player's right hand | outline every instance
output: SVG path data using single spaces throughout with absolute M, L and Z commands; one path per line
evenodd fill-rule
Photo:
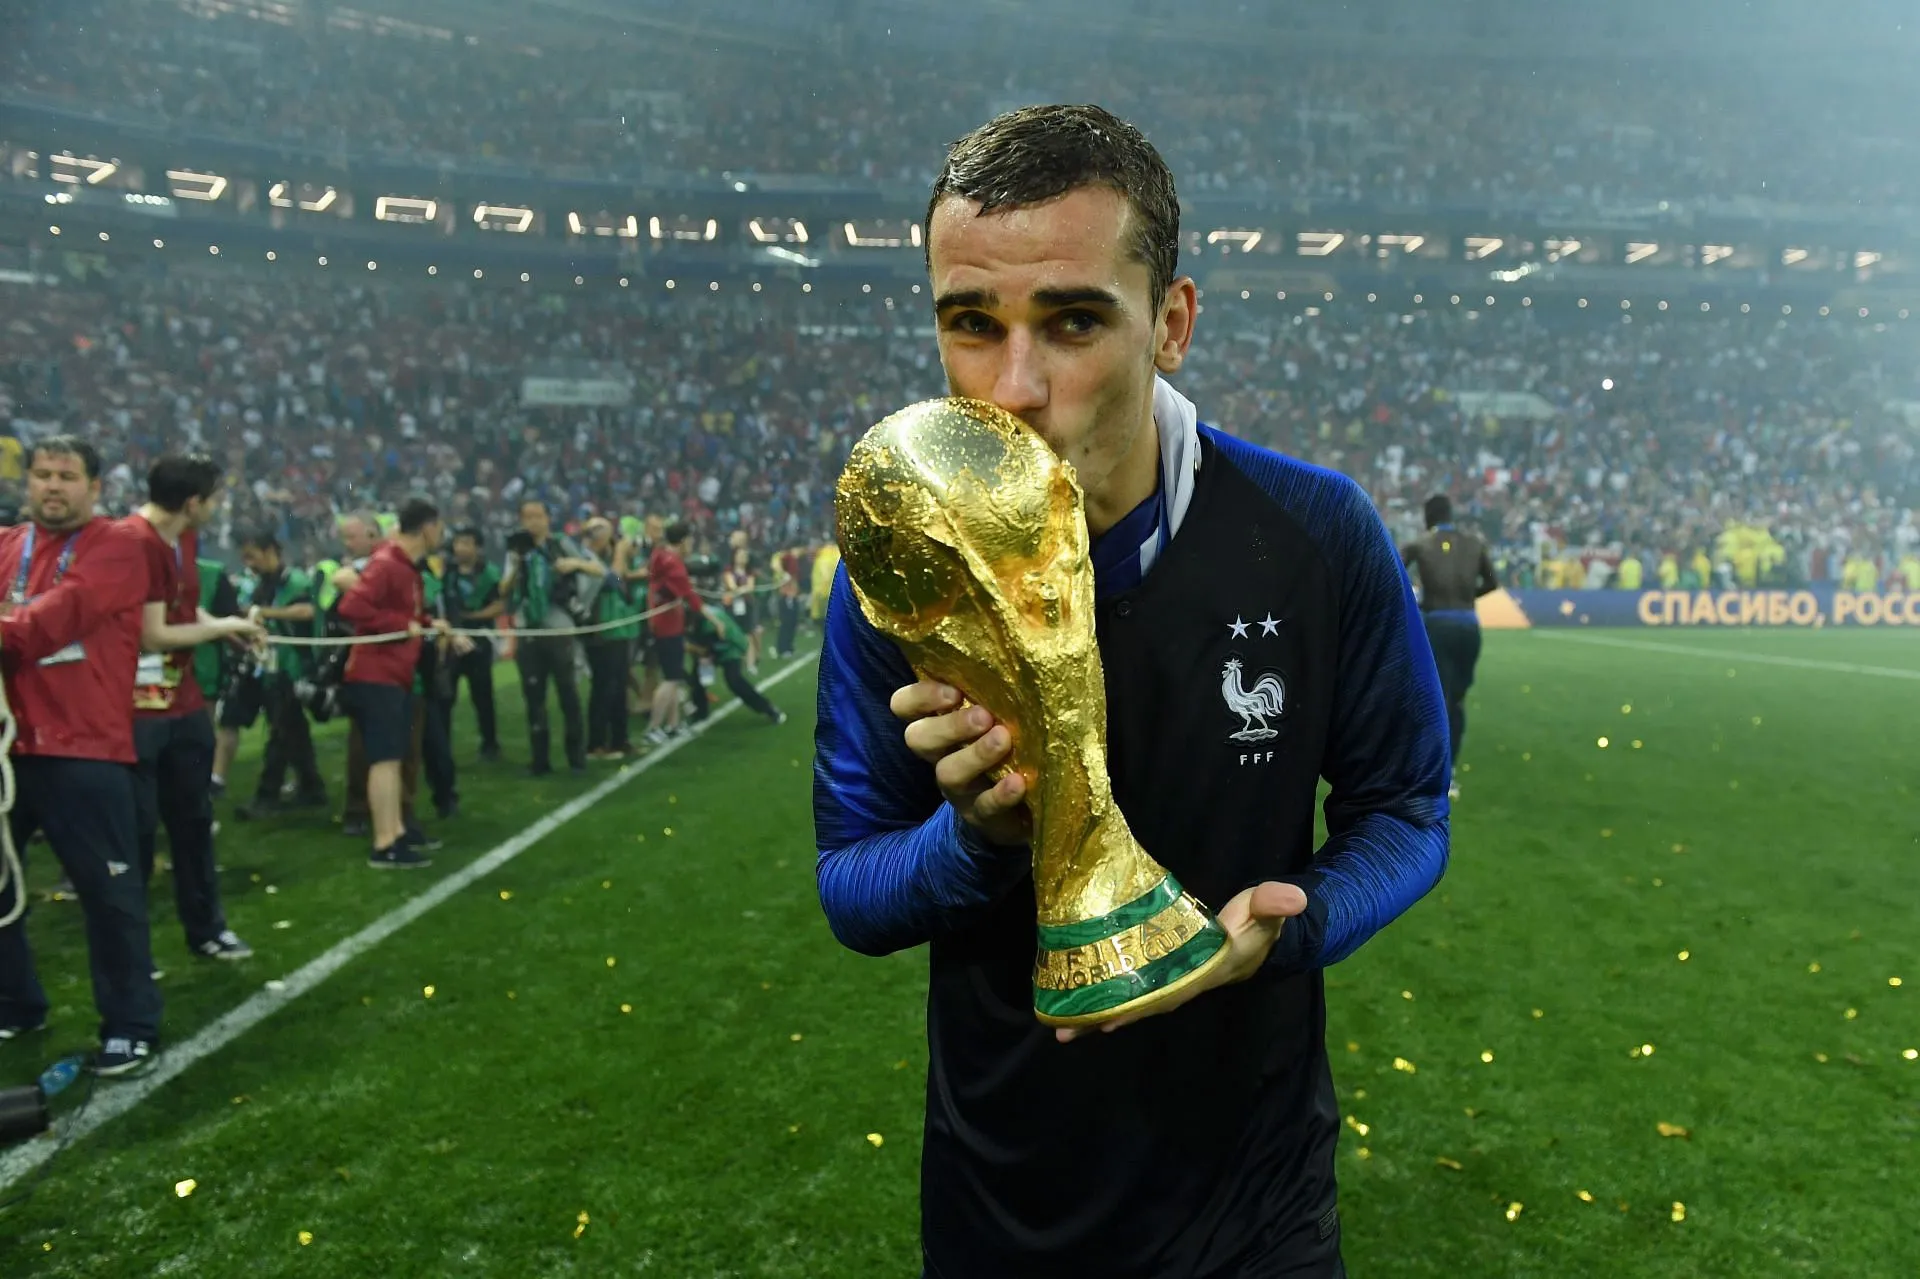
M 1031 815 L 1026 805 L 1027 779 L 1011 771 L 995 782 L 990 774 L 1009 759 L 1012 747 L 1011 726 L 997 721 L 984 707 L 962 705 L 962 697 L 954 688 L 928 680 L 898 689 L 889 702 L 892 712 L 906 723 L 905 740 L 911 752 L 934 766 L 938 787 L 966 823 L 995 844 L 1018 845 L 1031 841 Z

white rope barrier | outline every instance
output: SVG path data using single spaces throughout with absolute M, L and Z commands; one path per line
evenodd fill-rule
M 549 628 L 515 628 L 508 630 L 493 628 L 424 628 L 418 638 L 431 638 L 442 634 L 477 639 L 579 637 L 637 624 L 669 611 L 683 607 L 681 601 L 675 601 L 620 619 L 571 627 Z M 399 642 L 416 637 L 410 630 L 371 635 L 326 637 L 267 634 L 266 643 L 270 645 L 298 647 L 334 647 Z M 766 593 L 780 589 L 787 582 L 781 581 L 732 592 L 734 596 Z

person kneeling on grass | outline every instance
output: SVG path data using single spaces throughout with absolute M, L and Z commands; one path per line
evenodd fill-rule
M 727 685 L 748 708 L 766 717 L 775 725 L 785 723 L 787 715 L 768 701 L 743 673 L 742 663 L 749 649 L 749 640 L 743 629 L 724 611 L 710 607 L 688 617 L 687 643 L 696 651 L 708 654 L 721 669 Z M 703 722 L 711 711 L 711 700 L 705 687 L 697 677 L 689 681 L 694 707 L 693 722 Z
M 411 744 L 413 682 L 423 636 L 429 628 L 420 564 L 429 549 L 440 544 L 442 525 L 437 507 L 424 499 L 413 498 L 401 510 L 397 533 L 374 550 L 363 572 L 339 602 L 338 613 L 363 636 L 405 633 L 405 639 L 355 645 L 347 662 L 340 700 L 361 732 L 368 768 L 367 794 L 372 820 L 373 850 L 368 863 L 375 868 L 416 868 L 431 864 L 403 823 L 401 800 L 401 764 Z M 449 629 L 445 620 L 436 620 L 431 629 L 443 632 Z

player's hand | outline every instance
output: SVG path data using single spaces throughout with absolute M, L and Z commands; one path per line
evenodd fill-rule
M 895 691 L 890 704 L 892 712 L 906 723 L 905 742 L 916 756 L 934 765 L 938 787 L 966 823 L 995 844 L 1020 845 L 1031 841 L 1031 814 L 1025 804 L 1027 779 L 1012 771 L 995 782 L 989 775 L 1011 756 L 1012 726 L 997 721 L 988 710 L 977 706 L 963 707 L 960 692 L 938 682 L 922 681 Z
M 426 628 L 421 625 L 418 621 L 409 621 L 406 634 L 411 638 L 422 638 L 426 632 Z
M 1239 893 L 1223 907 L 1216 918 L 1228 935 L 1228 956 L 1176 997 L 1141 1014 L 1126 1016 L 1092 1026 L 1056 1029 L 1056 1039 L 1063 1044 L 1093 1033 L 1109 1033 L 1141 1019 L 1170 1012 L 1207 990 L 1245 980 L 1260 968 L 1279 936 L 1287 919 L 1304 913 L 1307 903 L 1305 892 L 1294 884 L 1268 881 Z

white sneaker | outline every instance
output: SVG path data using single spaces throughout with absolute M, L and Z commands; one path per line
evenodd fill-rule
M 1460 785 L 1456 782 L 1450 782 L 1448 790 L 1448 797 L 1450 801 L 1457 801 L 1460 797 Z

